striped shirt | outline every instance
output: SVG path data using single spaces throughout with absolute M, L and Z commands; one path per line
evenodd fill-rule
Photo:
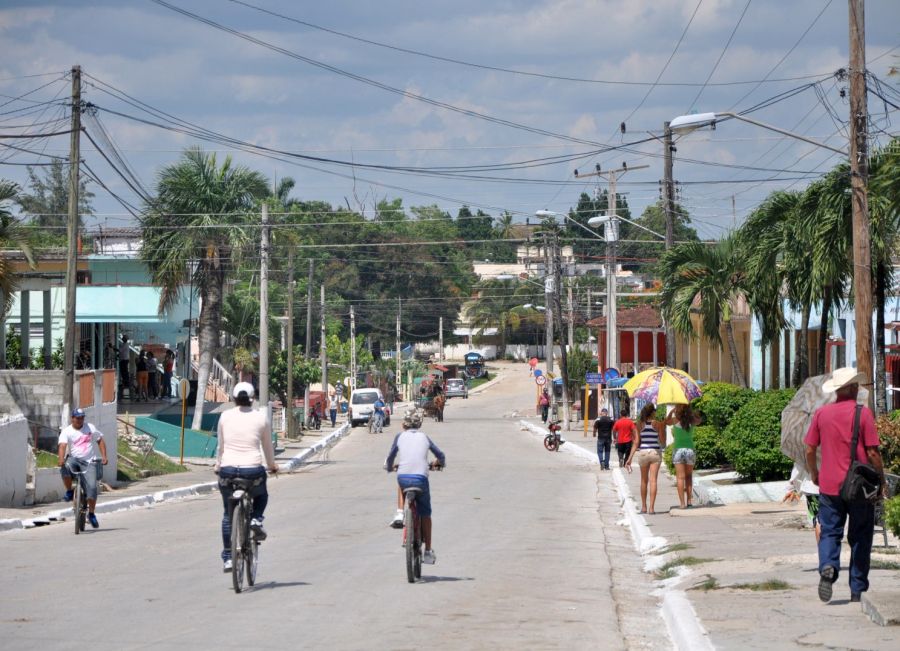
M 639 449 L 652 449 L 659 450 L 661 446 L 658 432 L 652 423 L 645 423 L 642 430 L 640 432 L 640 438 Z

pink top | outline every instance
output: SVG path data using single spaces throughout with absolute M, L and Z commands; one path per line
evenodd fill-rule
M 819 408 L 815 413 L 804 441 L 808 445 L 821 446 L 821 467 L 819 471 L 819 487 L 822 494 L 837 496 L 850 465 L 850 450 L 856 401 L 852 399 L 846 398 Z M 861 462 L 867 462 L 866 447 L 878 447 L 879 441 L 872 411 L 864 405 L 860 418 L 857 460 Z

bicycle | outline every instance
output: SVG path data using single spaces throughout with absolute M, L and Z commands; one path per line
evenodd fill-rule
M 545 436 L 543 443 L 545 448 L 549 451 L 558 451 L 561 444 L 565 442 L 560 435 L 561 426 L 559 421 L 551 421 L 548 426 L 550 433 Z
M 416 487 L 404 488 L 403 539 L 403 545 L 405 549 L 405 562 L 408 582 L 412 583 L 421 578 L 422 550 L 423 540 L 421 523 L 417 507 L 417 498 L 423 489 Z M 442 466 L 438 462 L 434 462 L 429 465 L 432 470 L 442 470 Z
M 252 514 L 253 499 L 251 493 L 251 489 L 259 485 L 263 479 L 232 478 L 225 481 L 234 489 L 231 498 L 233 504 L 231 522 L 231 537 L 232 579 L 234 591 L 239 594 L 243 589 L 245 573 L 248 586 L 252 587 L 256 581 L 259 553 L 259 541 L 250 525 Z
M 368 423 L 368 430 L 370 434 L 383 432 L 383 416 L 376 412 L 374 412 L 369 416 Z
M 73 506 L 72 506 L 75 524 L 75 534 L 78 535 L 85 530 L 88 508 L 87 499 L 85 495 L 84 476 L 86 471 L 77 471 L 79 470 L 69 469 L 73 476 Z

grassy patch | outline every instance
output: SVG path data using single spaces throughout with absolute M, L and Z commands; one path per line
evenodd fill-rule
M 142 452 L 132 449 L 121 437 L 117 442 L 118 466 L 118 480 L 123 481 L 132 481 L 150 476 L 182 472 L 186 471 L 187 469 L 171 461 L 164 456 L 152 451 L 145 458 Z
M 474 378 L 468 381 L 468 388 L 470 391 L 476 387 L 481 385 L 493 379 L 489 377 L 480 377 L 478 378 Z
M 691 590 L 696 590 L 705 591 L 716 590 L 721 587 L 718 582 L 716 578 L 708 574 L 707 574 L 705 580 L 689 588 Z
M 49 451 L 41 450 L 36 450 L 36 462 L 38 468 L 53 468 L 58 466 L 58 455 Z
M 900 562 L 892 561 L 887 561 L 879 559 L 872 559 L 870 563 L 870 569 L 893 570 L 900 570 Z
M 685 551 L 689 549 L 693 548 L 693 545 L 686 543 L 678 543 L 674 544 L 668 545 L 660 549 L 655 552 L 656 555 L 662 555 L 673 552 Z
M 794 586 L 780 579 L 771 579 L 761 582 L 737 584 L 729 586 L 728 587 L 741 590 L 762 591 L 778 591 L 794 589 Z
M 671 560 L 660 567 L 656 572 L 657 579 L 663 580 L 677 576 L 677 568 L 681 566 L 692 566 L 713 561 L 715 559 L 701 558 L 690 556 L 686 556 Z

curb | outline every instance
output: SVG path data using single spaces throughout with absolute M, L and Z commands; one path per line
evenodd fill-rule
M 661 613 L 674 648 L 680 651 L 706 651 L 714 649 L 708 634 L 684 591 L 664 586 L 661 590 L 662 598 Z M 620 468 L 612 468 L 612 475 L 625 517 L 623 521 L 628 527 L 637 551 L 642 557 L 667 545 L 667 539 L 657 536 L 653 536 L 643 516 L 638 513 L 636 504 Z M 560 446 L 560 449 L 583 459 L 588 459 L 595 464 L 599 463 L 595 454 L 577 445 Z M 522 427 L 543 438 L 550 432 L 528 421 L 519 420 Z M 651 564 L 648 559 L 647 566 Z
M 490 387 L 497 383 L 505 377 L 505 374 L 497 373 L 494 379 L 490 380 L 487 382 L 476 387 L 469 391 L 469 395 L 480 393 Z
M 217 480 L 198 484 L 165 490 L 150 494 L 132 496 L 104 502 L 98 502 L 95 509 L 96 513 L 104 514 L 139 508 L 148 508 L 165 502 L 214 492 L 218 486 Z M 350 430 L 349 424 L 344 424 L 325 438 L 299 453 L 279 466 L 279 470 L 289 472 L 301 466 L 309 458 L 336 444 L 340 439 L 349 434 Z M 49 512 L 45 515 L 30 519 L 10 519 L 0 520 L 0 532 L 21 529 L 26 529 L 51 524 L 73 516 L 73 509 L 69 508 Z

